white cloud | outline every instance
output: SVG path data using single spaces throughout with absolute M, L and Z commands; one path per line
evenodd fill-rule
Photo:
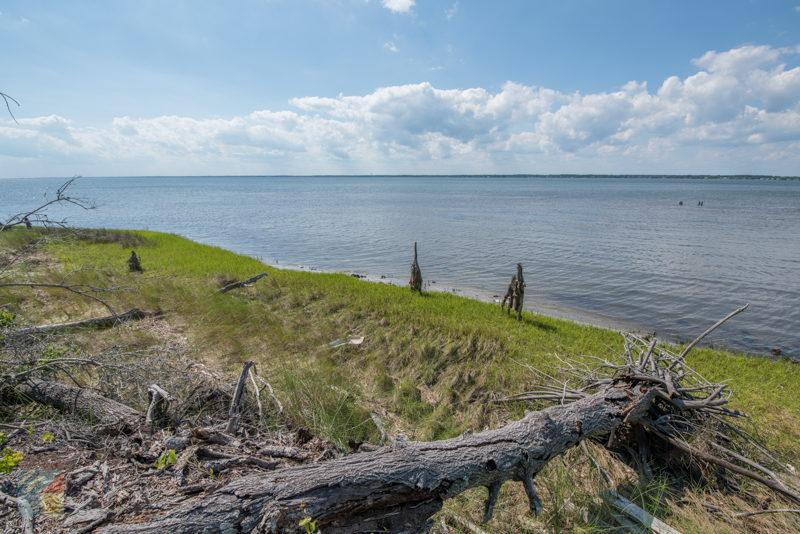
M 723 52 L 710 51 L 694 61 L 700 71 L 684 78 L 671 76 L 653 90 L 643 83 L 631 82 L 612 92 L 566 94 L 550 89 L 508 82 L 494 92 L 482 88 L 440 89 L 428 83 L 383 87 L 365 95 L 310 96 L 291 99 L 289 110 L 264 110 L 224 119 L 197 119 L 189 117 L 117 118 L 105 128 L 85 128 L 59 116 L 20 118 L 17 126 L 10 119 L 0 122 L 0 159 L 5 173 L 14 176 L 47 160 L 54 166 L 48 174 L 65 174 L 55 167 L 69 162 L 69 172 L 104 174 L 225 173 L 313 173 L 494 172 L 731 172 L 795 174 L 800 166 L 800 67 L 789 68 L 782 61 L 795 51 L 761 46 L 746 46 Z
M 459 8 L 459 2 L 457 1 L 451 5 L 451 7 L 445 9 L 445 17 L 447 20 L 451 20 L 457 15 Z
M 399 50 L 395 44 L 395 43 L 390 41 L 385 43 L 384 43 L 383 47 L 392 52 L 398 52 Z
M 406 13 L 410 12 L 412 8 L 415 4 L 415 0 L 381 0 L 382 5 L 387 9 L 393 12 L 400 13 Z

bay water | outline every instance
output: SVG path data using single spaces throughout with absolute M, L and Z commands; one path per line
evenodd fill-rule
M 791 357 L 800 354 L 800 180 L 706 177 L 398 176 L 220 177 L 97 177 L 77 179 L 68 192 L 95 202 L 97 209 L 54 208 L 51 215 L 67 217 L 73 226 L 160 230 L 260 258 L 273 265 L 365 274 L 372 279 L 407 281 L 414 242 L 418 242 L 421 269 L 430 289 L 443 289 L 486 300 L 502 296 L 518 261 L 524 266 L 527 308 L 594 324 L 654 333 L 667 339 L 691 339 L 737 307 L 747 303 L 751 307 L 716 331 L 707 341 L 732 349 L 767 354 L 774 348 Z M 64 178 L 0 179 L 0 220 L 35 205 L 64 182 Z

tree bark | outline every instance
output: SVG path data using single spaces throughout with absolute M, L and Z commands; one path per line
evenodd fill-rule
M 325 534 L 380 532 L 408 533 L 421 532 L 429 527 L 429 518 L 441 508 L 443 501 L 473 487 L 482 486 L 489 488 L 485 517 L 490 519 L 501 485 L 510 480 L 523 482 L 532 510 L 539 512 L 541 505 L 533 484 L 533 478 L 550 460 L 586 438 L 605 436 L 625 422 L 635 420 L 647 410 L 653 398 L 652 388 L 628 383 L 617 383 L 576 402 L 530 413 L 522 419 L 497 429 L 435 442 L 417 442 L 401 441 L 373 452 L 355 454 L 333 461 L 286 468 L 272 473 L 246 476 L 232 482 L 208 496 L 191 501 L 142 524 L 111 525 L 99 530 L 103 534 L 142 533 L 274 533 L 298 531 L 298 522 L 308 515 Z

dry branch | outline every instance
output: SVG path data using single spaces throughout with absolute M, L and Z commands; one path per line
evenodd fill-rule
M 265 272 L 259 274 L 248 279 L 231 283 L 226 285 L 217 291 L 219 293 L 224 293 L 229 291 L 235 289 L 247 286 L 254 283 L 265 276 L 270 276 Z
M 54 331 L 70 328 L 90 327 L 101 328 L 105 328 L 114 326 L 119 323 L 130 320 L 137 320 L 149 317 L 155 317 L 160 315 L 160 312 L 148 312 L 135 308 L 123 313 L 78 321 L 34 326 L 20 328 L 4 332 L 4 335 L 10 338 L 18 336 L 50 333 Z

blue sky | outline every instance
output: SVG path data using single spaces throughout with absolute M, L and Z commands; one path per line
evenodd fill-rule
M 13 108 L 18 122 L 0 115 L 0 176 L 227 174 L 453 173 L 712 173 L 800 174 L 800 1 L 691 0 L 430 1 L 424 0 L 37 1 L 0 1 L 1 90 L 21 103 Z

